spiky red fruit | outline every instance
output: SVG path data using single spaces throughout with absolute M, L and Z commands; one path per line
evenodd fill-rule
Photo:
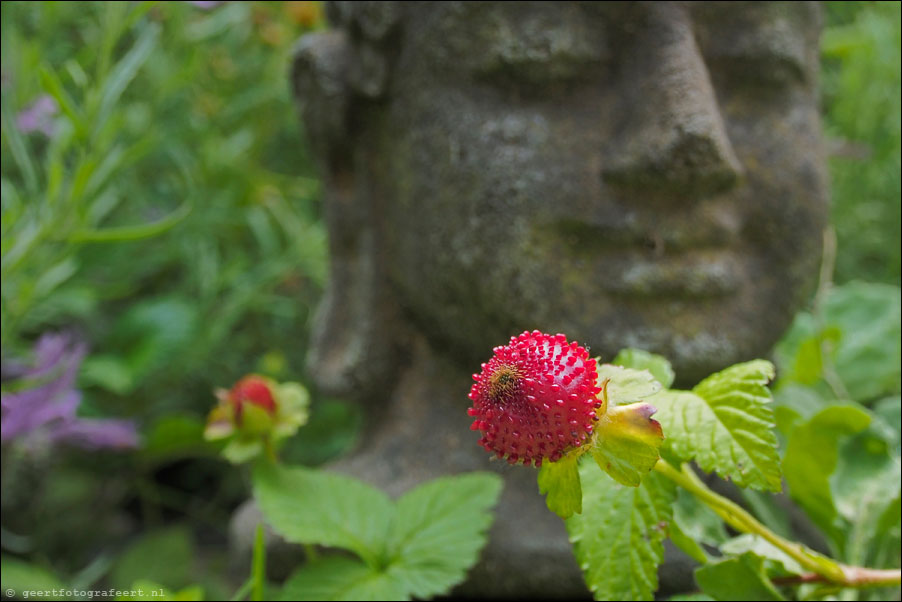
M 270 414 L 274 414 L 276 408 L 274 398 L 268 381 L 263 377 L 251 374 L 238 381 L 228 393 L 228 399 L 233 405 L 236 421 L 240 424 L 244 404 L 253 404 L 265 410 Z
M 597 419 L 596 410 L 602 405 L 596 396 L 600 391 L 596 384 L 597 368 L 595 359 L 589 357 L 588 351 L 575 342 L 568 342 L 564 334 L 550 335 L 533 330 L 511 338 L 509 345 L 494 348 L 494 357 L 482 365 L 482 373 L 473 375 L 475 382 L 469 395 L 474 404 L 467 413 L 475 418 L 471 428 L 482 432 L 479 444 L 513 464 L 520 462 L 539 466 L 545 457 L 555 462 L 566 452 L 585 443 L 591 434 Z

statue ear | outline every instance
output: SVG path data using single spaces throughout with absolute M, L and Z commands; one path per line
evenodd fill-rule
M 364 398 L 384 395 L 396 372 L 403 340 L 398 312 L 385 271 L 373 194 L 366 183 L 366 173 L 355 161 L 354 133 L 348 128 L 350 110 L 355 97 L 350 84 L 352 55 L 349 42 L 343 30 L 306 35 L 297 46 L 292 74 L 295 93 L 313 150 L 320 164 L 324 212 L 329 234 L 330 274 L 326 292 L 316 314 L 307 364 L 310 375 L 326 394 L 345 397 Z

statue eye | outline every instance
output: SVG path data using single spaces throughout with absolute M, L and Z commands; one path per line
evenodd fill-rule
M 809 60 L 806 49 L 810 46 L 805 34 L 810 27 L 803 21 L 796 23 L 797 19 L 804 19 L 804 15 L 781 14 L 767 2 L 765 7 L 756 7 L 754 11 L 733 11 L 718 3 L 703 3 L 696 8 L 696 37 L 716 87 L 722 90 L 735 89 L 754 95 L 765 95 L 786 90 L 798 85 L 807 85 L 809 77 L 807 65 Z
M 706 58 L 713 86 L 718 92 L 728 97 L 735 94 L 749 99 L 759 99 L 765 102 L 776 102 L 793 91 L 807 84 L 808 76 L 804 67 L 794 58 L 780 54 L 738 54 L 731 56 L 719 56 Z
M 602 27 L 585 19 L 581 11 L 558 9 L 526 18 L 518 16 L 500 19 L 494 25 L 493 36 L 479 62 L 475 75 L 477 79 L 504 88 L 527 92 L 532 91 L 538 92 L 582 81 L 597 75 L 598 69 L 609 62 L 608 40 Z

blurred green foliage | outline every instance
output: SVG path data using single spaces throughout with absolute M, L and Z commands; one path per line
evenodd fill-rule
M 304 353 L 306 324 L 325 275 L 324 235 L 316 201 L 318 189 L 296 120 L 287 82 L 290 44 L 313 20 L 301 23 L 289 3 L 226 3 L 205 12 L 189 3 L 10 3 L 3 3 L 3 246 L 2 343 L 5 357 L 25 350 L 25 342 L 46 329 L 76 327 L 94 348 L 82 376 L 88 410 L 136 416 L 148 423 L 176 409 L 207 408 L 210 390 L 256 368 L 256 359 L 274 351 L 289 361 L 283 369 L 298 373 Z M 51 95 L 59 108 L 51 135 L 20 132 L 14 116 L 43 95 Z
M 823 66 L 822 75 L 825 129 L 831 149 L 830 169 L 833 201 L 832 216 L 839 243 L 836 271 L 837 282 L 857 279 L 900 284 L 900 230 L 902 221 L 900 179 L 900 118 L 902 111 L 900 99 L 900 55 L 900 16 L 902 5 L 898 2 L 826 2 L 827 24 L 822 40 Z
M 204 540 L 204 575 L 191 574 L 213 598 L 224 594 L 225 535 L 231 510 L 247 496 L 239 473 L 216 459 L 216 447 L 202 440 L 203 424 L 216 386 L 227 387 L 249 371 L 281 379 L 301 377 L 311 312 L 322 290 L 326 271 L 325 236 L 320 217 L 318 184 L 298 123 L 288 81 L 291 47 L 303 32 L 323 26 L 321 5 L 315 2 L 82 2 L 3 2 L 2 7 L 2 262 L 2 360 L 23 358 L 38 335 L 51 330 L 73 330 L 92 347 L 80 375 L 83 413 L 136 418 L 142 434 L 142 449 L 130 454 L 100 455 L 69 450 L 52 456 L 3 447 L 3 549 L 35 559 L 34 575 L 52 567 L 71 586 L 88 586 L 105 578 L 124 588 L 137 578 L 126 562 L 141 566 L 144 542 L 174 523 L 189 524 L 194 557 L 198 536 Z M 323 463 L 353 443 L 360 416 L 348 404 L 324 400 L 312 408 L 311 441 L 295 441 L 290 454 L 309 463 Z M 53 107 L 42 129 L 32 130 L 22 119 L 23 113 L 51 97 Z M 183 557 L 188 529 L 160 539 L 158 557 L 180 557 L 166 547 L 172 543 Z M 187 580 L 149 573 L 142 575 L 172 589 L 187 586 Z M 147 534 L 125 545 L 137 532 Z

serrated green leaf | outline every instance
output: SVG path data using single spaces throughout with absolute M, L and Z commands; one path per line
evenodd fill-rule
M 773 412 L 769 404 L 772 398 L 766 385 L 774 376 L 774 366 L 765 360 L 757 360 L 730 367 L 705 379 L 690 392 L 673 390 L 660 393 L 653 399 L 658 411 L 656 418 L 664 428 L 665 447 L 683 460 L 695 460 L 703 470 L 717 472 L 721 477 L 731 479 L 739 486 L 774 491 L 781 490 L 781 479 Z
M 750 552 L 715 563 L 710 563 L 696 570 L 695 575 L 696 581 L 703 591 L 717 600 L 736 602 L 743 601 L 780 601 L 785 599 L 768 580 L 764 571 L 764 559 Z
M 287 468 L 264 464 L 257 466 L 254 475 L 255 496 L 266 519 L 288 541 L 341 547 L 359 554 L 366 564 L 333 563 L 312 565 L 325 571 L 324 578 L 304 568 L 296 575 L 298 592 L 302 586 L 313 588 L 312 599 L 408 599 L 412 596 L 427 598 L 442 594 L 464 579 L 466 572 L 477 560 L 493 518 L 489 510 L 497 501 L 502 485 L 500 477 L 490 473 L 472 473 L 433 480 L 405 494 L 394 504 L 381 492 L 355 480 L 330 473 L 301 468 Z M 289 590 L 292 596 L 306 595 Z M 342 585 L 342 578 L 352 581 Z
M 664 551 L 663 544 L 672 515 L 672 505 L 676 495 L 675 487 L 671 482 L 654 472 L 647 476 L 640 487 L 629 487 L 618 484 L 599 471 L 592 462 L 583 462 L 579 469 L 583 488 L 583 513 L 572 517 L 566 521 L 568 532 L 587 584 L 597 600 L 651 600 L 658 585 L 657 568 L 663 558 Z
M 609 364 L 603 364 L 598 367 L 597 383 L 602 383 L 609 379 L 606 390 L 609 406 L 622 405 L 645 400 L 661 390 L 662 386 L 648 370 L 635 370 Z
M 260 462 L 254 469 L 254 495 L 267 522 L 289 542 L 316 544 L 343 548 L 355 552 L 369 565 L 375 567 L 383 566 L 385 561 L 385 543 L 394 513 L 393 503 L 384 493 L 357 480 L 336 474 L 297 467 L 288 468 Z
M 397 507 L 389 538 L 389 564 L 387 574 L 405 592 L 419 598 L 428 598 L 447 593 L 451 587 L 464 579 L 467 571 L 478 559 L 479 553 L 485 543 L 488 529 L 493 519 L 490 509 L 496 504 L 502 488 L 502 478 L 492 473 L 476 472 L 433 480 L 406 493 L 397 502 Z
M 578 468 L 578 457 L 574 454 L 568 454 L 556 462 L 544 462 L 539 471 L 537 479 L 540 494 L 547 494 L 546 503 L 549 509 L 565 520 L 574 514 L 582 513 L 582 493 Z
M 672 384 L 675 378 L 675 374 L 670 363 L 665 357 L 639 349 L 627 348 L 620 351 L 611 363 L 615 365 L 638 370 L 648 370 L 657 381 L 665 388 L 669 388 Z
M 832 530 L 836 510 L 830 486 L 829 478 L 836 468 L 840 441 L 843 437 L 862 431 L 870 422 L 870 414 L 854 406 L 831 406 L 818 413 L 806 422 L 799 425 L 791 432 L 783 462 L 783 467 L 790 494 L 819 526 L 827 531 Z
M 660 424 L 650 417 L 655 413 L 656 409 L 648 403 L 635 403 L 627 405 L 611 407 L 599 420 L 596 426 L 597 438 L 591 453 L 600 467 L 619 483 L 630 486 L 638 486 L 643 478 L 654 466 L 660 457 L 660 448 L 664 438 Z
M 375 570 L 356 559 L 339 556 L 330 556 L 313 563 L 307 564 L 302 567 L 286 580 L 278 599 L 288 601 L 292 600 L 305 601 L 338 601 L 349 600 L 374 601 L 409 600 L 410 598 L 386 573 Z

